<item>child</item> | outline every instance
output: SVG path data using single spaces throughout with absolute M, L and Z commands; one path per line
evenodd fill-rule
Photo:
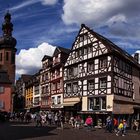
M 118 130 L 116 134 L 116 136 L 119 136 L 120 133 L 123 137 L 124 136 L 123 131 L 123 121 L 120 121 L 118 128 Z

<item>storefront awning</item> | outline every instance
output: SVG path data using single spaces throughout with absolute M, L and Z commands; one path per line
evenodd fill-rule
M 133 106 L 132 105 L 124 104 L 115 104 L 114 109 L 112 113 L 115 114 L 133 114 L 134 112 Z
M 73 106 L 77 103 L 79 102 L 77 101 L 78 102 L 74 101 L 76 102 L 72 101 L 74 102 L 65 102 L 64 101 L 63 106 Z

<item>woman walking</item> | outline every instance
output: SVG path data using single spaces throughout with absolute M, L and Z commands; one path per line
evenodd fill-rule
M 89 117 L 85 120 L 87 121 L 85 122 L 88 128 L 88 130 L 91 130 L 93 126 L 93 120 L 91 116 L 87 116 Z

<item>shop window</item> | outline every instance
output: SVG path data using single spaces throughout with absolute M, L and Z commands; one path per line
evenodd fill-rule
M 89 110 L 105 110 L 106 108 L 106 97 L 97 97 L 93 98 L 89 98 L 88 103 L 89 101 Z

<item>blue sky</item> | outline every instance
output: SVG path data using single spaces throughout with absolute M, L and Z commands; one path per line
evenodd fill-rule
M 108 38 L 120 47 L 125 50 L 129 53 L 132 54 L 136 52 L 140 52 L 140 0 L 77 0 L 4 0 L 0 0 L 0 22 L 2 25 L 4 14 L 8 8 L 12 16 L 12 20 L 14 27 L 13 35 L 17 40 L 17 57 L 16 61 L 17 69 L 16 71 L 17 77 L 21 74 L 32 74 L 38 70 L 41 66 L 41 60 L 44 54 L 52 55 L 55 46 L 61 46 L 66 48 L 70 48 L 80 28 L 81 23 L 85 24 L 95 31 Z M 2 31 L 0 29 L 0 35 L 2 35 Z

